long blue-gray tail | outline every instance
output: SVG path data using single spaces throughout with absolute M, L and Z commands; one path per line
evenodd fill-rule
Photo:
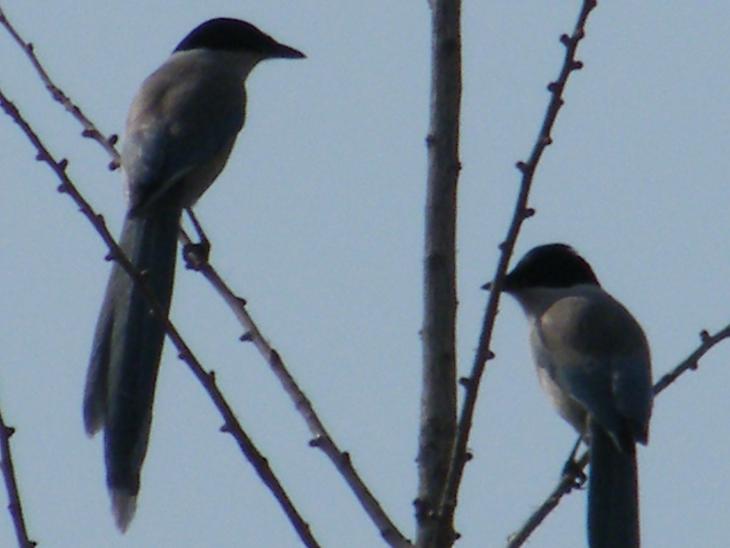
M 590 548 L 638 548 L 640 544 L 638 480 L 635 443 L 624 443 L 625 447 L 619 448 L 613 438 L 595 421 L 591 421 L 590 440 L 590 466 L 588 504 L 588 538 Z
M 117 527 L 124 531 L 133 517 L 140 484 L 140 472 L 147 448 L 156 380 L 165 334 L 162 322 L 154 316 L 141 289 L 116 262 L 112 269 L 96 328 L 86 383 L 83 412 L 86 431 L 91 436 L 103 427 L 107 480 Z M 169 310 L 173 285 L 180 210 L 156 211 L 147 217 L 126 215 L 119 245 L 135 267 L 144 274 L 146 281 L 165 313 Z

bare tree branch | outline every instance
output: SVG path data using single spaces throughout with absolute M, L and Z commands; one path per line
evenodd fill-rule
M 350 454 L 339 448 L 321 421 L 309 399 L 289 372 L 281 356 L 270 344 L 261 332 L 246 308 L 246 300 L 234 293 L 206 258 L 197 254 L 187 252 L 185 256 L 189 267 L 200 272 L 209 282 L 229 307 L 246 331 L 239 339 L 252 343 L 269 365 L 297 410 L 301 414 L 313 436 L 310 446 L 319 448 L 329 458 L 351 489 L 367 514 L 379 530 L 383 538 L 390 546 L 402 548 L 412 546 L 386 514 L 382 507 L 352 465 Z M 189 237 L 185 231 L 181 229 L 181 238 L 187 250 L 195 250 Z
M 566 471 L 553 491 L 531 516 L 527 520 L 520 529 L 509 537 L 507 548 L 520 548 L 532 533 L 557 506 L 564 495 L 570 493 L 580 475 L 589 461 L 589 455 L 586 450 L 576 462 L 575 466 Z M 700 333 L 701 343 L 691 354 L 672 370 L 664 375 L 653 387 L 653 392 L 656 397 L 687 371 L 695 371 L 699 366 L 699 360 L 711 349 L 725 339 L 730 339 L 730 323 L 712 336 L 705 329 Z
M 540 525 L 550 512 L 556 508 L 563 496 L 571 492 L 575 487 L 579 477 L 589 460 L 589 454 L 586 450 L 576 462 L 575 466 L 565 471 L 556 487 L 546 499 L 528 519 L 519 531 L 510 535 L 507 546 L 507 548 L 517 548 L 522 546 L 536 528 Z
M 522 223 L 534 214 L 534 210 L 527 206 L 529 194 L 535 173 L 545 148 L 552 143 L 551 132 L 560 109 L 564 102 L 562 96 L 569 77 L 573 71 L 581 69 L 583 64 L 575 59 L 577 47 L 585 35 L 585 27 L 588 16 L 596 5 L 596 0 L 584 0 L 579 16 L 571 36 L 564 34 L 559 39 L 566 49 L 563 63 L 558 79 L 547 86 L 551 96 L 538 137 L 527 162 L 518 162 L 517 167 L 522 175 L 520 189 L 511 223 L 504 241 L 500 246 L 501 253 L 495 274 L 490 284 L 491 290 L 484 318 L 478 347 L 470 376 L 461 380 L 461 384 L 465 387 L 465 396 L 458 425 L 456 441 L 450 464 L 448 479 L 439 510 L 440 518 L 444 523 L 451 523 L 457 503 L 459 489 L 465 465 L 469 458 L 467 446 L 477 399 L 479 386 L 487 361 L 494 357 L 490 347 L 503 281 Z
M 699 360 L 711 349 L 716 345 L 725 339 L 730 339 L 730 323 L 727 326 L 713 335 L 704 330 L 700 333 L 701 343 L 696 350 L 671 371 L 667 373 L 654 385 L 653 390 L 655 396 L 659 394 L 668 387 L 682 375 L 688 371 L 693 371 L 697 369 L 699 365 Z
M 431 0 L 432 23 L 431 64 L 431 100 L 430 127 L 428 137 L 428 165 L 425 225 L 424 276 L 424 316 L 422 332 L 423 368 L 418 462 L 419 476 L 418 496 L 415 502 L 419 547 L 449 547 L 455 538 L 452 521 L 438 522 L 437 511 L 446 480 L 456 427 L 456 253 L 457 185 L 460 168 L 459 153 L 459 128 L 462 81 L 461 74 L 461 35 L 460 26 L 461 0 Z
M 207 372 L 192 352 L 165 313 L 148 285 L 144 276 L 132 265 L 107 228 L 104 218 L 96 212 L 81 194 L 66 173 L 68 162 L 64 159 L 57 161 L 48 150 L 12 102 L 0 90 L 0 106 L 16 123 L 37 150 L 36 159 L 49 165 L 61 182 L 57 189 L 61 193 L 68 194 L 100 235 L 109 249 L 108 259 L 116 261 L 142 290 L 152 311 L 158 319 L 164 323 L 166 333 L 177 349 L 179 358 L 183 360 L 205 388 L 214 404 L 224 419 L 222 431 L 230 433 L 234 438 L 245 456 L 277 500 L 305 545 L 311 547 L 319 547 L 311 532 L 309 526 L 301 517 L 269 465 L 267 459 L 260 453 L 246 433 L 216 384 L 214 372 Z
M 55 85 L 35 54 L 33 43 L 25 42 L 7 18 L 1 6 L 0 8 L 0 22 L 8 31 L 12 37 L 28 56 L 32 65 L 38 73 L 46 88 L 54 99 L 58 102 L 81 123 L 83 127 L 82 136 L 93 139 L 99 143 L 112 158 L 109 168 L 116 169 L 119 165 L 119 155 L 114 146 L 118 139 L 116 135 L 105 137 L 98 129 L 59 87 Z
M 8 509 L 12 519 L 19 548 L 32 548 L 38 544 L 34 541 L 30 540 L 26 526 L 24 515 L 13 463 L 10 445 L 10 438 L 15 432 L 14 428 L 7 426 L 0 410 L 0 466 L 4 480 L 8 497 Z

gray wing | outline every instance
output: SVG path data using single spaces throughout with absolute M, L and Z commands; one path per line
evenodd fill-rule
M 648 345 L 640 326 L 625 308 L 606 293 L 591 298 L 573 297 L 562 299 L 545 312 L 540 322 L 540 339 L 543 346 L 543 359 L 551 378 L 568 399 L 579 404 L 603 426 L 620 445 L 635 441 L 646 442 L 651 409 L 651 372 Z
M 653 397 L 650 359 L 648 345 L 645 350 L 630 356 L 624 356 L 615 358 L 612 364 L 613 378 L 613 391 L 615 395 L 617 410 L 629 420 L 632 433 L 635 439 L 645 445 L 648 440 L 649 422 L 651 414 Z
M 241 79 L 236 79 L 231 71 L 220 71 L 207 62 L 174 55 L 144 82 L 130 109 L 124 146 L 122 153 L 122 166 L 125 171 L 130 208 L 144 208 L 173 193 L 192 196 L 192 202 L 209 186 L 223 167 L 237 134 L 243 126 L 245 114 L 245 93 Z M 205 173 L 192 177 L 187 175 L 213 164 Z M 174 188 L 181 185 L 194 184 L 200 188 L 188 189 Z M 192 203 L 181 203 L 181 208 Z

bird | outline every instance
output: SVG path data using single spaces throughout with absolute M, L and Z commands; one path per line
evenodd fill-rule
M 527 253 L 505 277 L 502 290 L 515 298 L 527 316 L 530 327 L 530 344 L 540 383 L 561 416 L 574 427 L 589 446 L 590 464 L 588 483 L 588 545 L 592 548 L 636 548 L 640 546 L 638 483 L 636 443 L 647 444 L 652 406 L 652 381 L 650 349 L 643 329 L 628 309 L 602 288 L 590 264 L 567 244 L 553 243 L 535 247 Z
M 172 296 L 179 225 L 182 211 L 191 207 L 215 180 L 224 167 L 245 120 L 246 104 L 245 79 L 261 60 L 277 58 L 305 58 L 303 52 L 278 42 L 250 23 L 232 18 L 216 18 L 205 21 L 187 34 L 164 63 L 145 79 L 132 102 L 128 113 L 120 162 L 122 170 L 127 207 L 119 242 L 121 249 L 152 292 L 162 312 L 168 314 Z M 119 530 L 125 533 L 134 515 L 140 486 L 140 475 L 147 450 L 153 411 L 153 400 L 165 333 L 164 322 L 154 314 L 142 288 L 115 262 L 112 267 L 95 330 L 84 390 L 83 417 L 86 432 L 91 436 L 103 429 L 107 485 L 110 493 L 113 517 Z

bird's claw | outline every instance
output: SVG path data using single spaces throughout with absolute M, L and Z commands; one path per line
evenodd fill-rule
M 564 466 L 562 472 L 563 477 L 569 477 L 573 479 L 570 489 L 583 489 L 587 480 L 587 477 L 582 468 L 577 461 L 573 459 L 569 459 Z
M 199 271 L 208 263 L 211 247 L 210 241 L 204 238 L 200 242 L 194 243 L 189 243 L 183 246 L 183 258 L 188 269 Z

